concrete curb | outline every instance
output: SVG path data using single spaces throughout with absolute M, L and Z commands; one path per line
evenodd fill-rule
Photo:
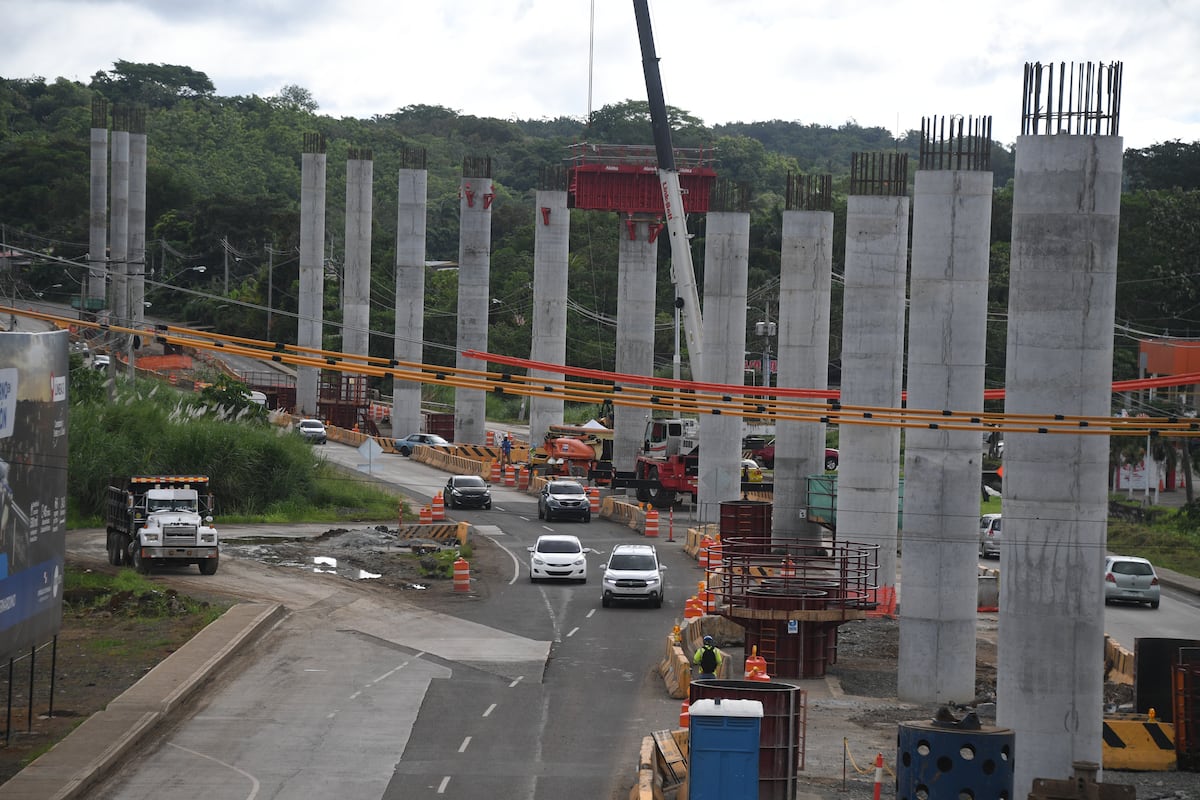
M 233 606 L 101 711 L 91 715 L 68 736 L 0 787 L 0 797 L 35 800 L 72 800 L 84 797 L 129 753 L 153 733 L 201 690 L 214 675 L 229 663 L 242 647 L 255 641 L 287 614 L 280 604 L 244 603 Z

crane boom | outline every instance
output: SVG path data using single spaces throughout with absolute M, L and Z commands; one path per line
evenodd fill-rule
M 693 381 L 702 381 L 702 358 L 703 344 L 701 306 L 693 265 L 678 172 L 675 163 L 669 123 L 651 25 L 647 0 L 633 0 L 637 24 L 658 168 L 658 174 L 672 256 L 671 273 L 677 296 L 682 302 L 681 313 Z

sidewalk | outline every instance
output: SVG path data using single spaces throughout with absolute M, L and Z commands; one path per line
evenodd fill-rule
M 114 766 L 199 691 L 215 671 L 229 662 L 242 647 L 257 639 L 284 616 L 285 610 L 278 604 L 243 603 L 232 608 L 204 629 L 101 711 L 90 716 L 69 735 L 2 786 L 0 796 L 12 800 L 66 800 L 86 797 Z

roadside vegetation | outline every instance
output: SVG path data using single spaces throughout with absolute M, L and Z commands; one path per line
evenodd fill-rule
M 139 474 L 197 474 L 209 476 L 218 518 L 224 522 L 307 522 L 397 519 L 399 498 L 325 463 L 317 449 L 271 419 L 265 409 L 247 400 L 247 386 L 224 376 L 198 394 L 183 394 L 152 380 L 117 381 L 113 386 L 101 372 L 87 368 L 77 356 L 72 356 L 68 510 L 68 527 L 95 527 L 101 525 L 107 487 L 116 479 Z
M 1158 506 L 1145 507 L 1139 502 L 1120 495 L 1114 495 L 1110 503 L 1110 514 L 1108 522 L 1108 549 L 1112 552 L 1147 558 L 1158 567 L 1200 578 L 1200 502 L 1193 502 L 1177 509 Z

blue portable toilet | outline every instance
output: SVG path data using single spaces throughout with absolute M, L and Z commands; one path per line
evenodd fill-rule
M 758 794 L 760 729 L 763 715 L 763 704 L 755 699 L 701 699 L 690 706 L 690 731 L 688 781 L 688 800 L 756 800 Z

